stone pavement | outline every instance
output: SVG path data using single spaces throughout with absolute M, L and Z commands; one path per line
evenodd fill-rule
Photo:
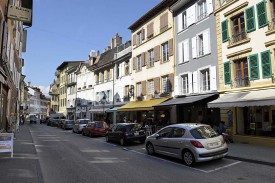
M 29 124 L 20 126 L 20 131 L 15 134 L 16 138 L 14 141 L 14 157 L 10 159 L 10 153 L 0 154 L 0 182 L 7 183 L 43 183 L 43 179 L 41 170 L 37 154 L 29 128 Z

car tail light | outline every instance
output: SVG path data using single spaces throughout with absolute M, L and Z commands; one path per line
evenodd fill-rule
M 193 141 L 191 141 L 192 145 L 193 145 L 198 148 L 204 148 L 204 146 L 198 141 L 191 140 Z
M 123 134 L 126 136 L 130 135 L 126 132 Z

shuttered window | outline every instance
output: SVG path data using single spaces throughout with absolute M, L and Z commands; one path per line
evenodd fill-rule
M 266 6 L 265 2 L 266 4 L 265 0 L 257 4 L 257 8 L 258 24 L 259 28 L 261 28 L 267 25 L 268 24 L 267 17 Z
M 255 30 L 256 28 L 255 21 L 255 17 L 254 6 L 253 6 L 249 8 L 247 8 L 245 12 L 246 12 L 246 30 L 247 32 L 251 32 Z
M 224 42 L 228 41 L 228 20 L 224 20 L 226 21 L 223 21 L 221 27 L 222 25 L 222 42 Z
M 258 58 L 258 54 L 252 54 L 254 55 L 250 55 L 249 58 L 250 75 L 250 80 L 254 80 L 259 79 L 259 69 Z
M 224 76 L 225 84 L 231 84 L 231 66 L 230 61 L 226 62 L 224 64 Z
M 261 53 L 262 71 L 263 78 L 268 78 L 272 76 L 271 61 L 270 54 L 270 50 L 266 51 Z

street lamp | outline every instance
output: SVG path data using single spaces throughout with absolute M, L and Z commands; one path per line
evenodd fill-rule
M 103 122 L 105 119 L 105 111 L 104 110 L 106 99 L 105 92 L 102 99 L 103 105 Z

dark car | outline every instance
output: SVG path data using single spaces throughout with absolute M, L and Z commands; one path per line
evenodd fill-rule
M 64 130 L 71 129 L 73 128 L 74 122 L 73 120 L 62 120 L 62 127 Z
M 45 124 L 47 122 L 46 119 L 47 118 L 41 118 L 40 120 L 40 124 Z
M 139 141 L 142 143 L 144 143 L 146 139 L 146 135 L 145 132 L 140 124 L 134 123 L 119 123 L 115 125 L 109 130 L 108 131 L 106 135 L 106 140 L 107 142 L 112 141 L 121 142 L 119 143 L 123 146 L 127 144 L 128 142 Z
M 37 121 L 36 117 L 32 116 L 31 118 L 30 116 L 30 124 L 34 123 L 35 125 L 36 123 L 36 119 Z
M 55 127 L 57 127 L 59 122 L 59 119 L 52 119 L 50 125 L 50 126 Z
M 82 133 L 83 135 L 96 136 L 105 136 L 107 132 L 109 129 L 109 127 L 107 123 L 103 121 L 92 121 L 94 122 L 90 122 L 82 129 Z

